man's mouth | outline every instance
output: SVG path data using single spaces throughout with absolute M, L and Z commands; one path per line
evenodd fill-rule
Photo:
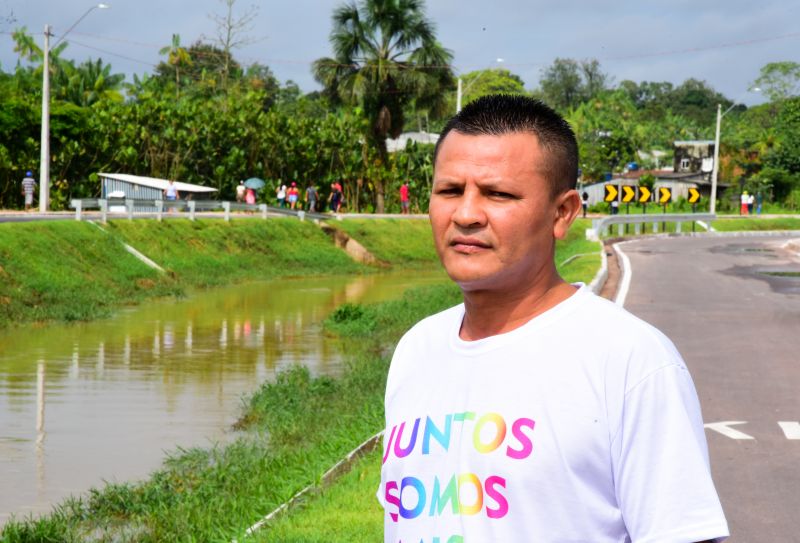
M 449 245 L 458 252 L 469 254 L 481 251 L 489 248 L 492 246 L 478 238 L 470 237 L 456 237 L 450 240 Z

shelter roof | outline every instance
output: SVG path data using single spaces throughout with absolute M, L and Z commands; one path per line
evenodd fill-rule
M 164 179 L 133 175 L 129 174 L 111 173 L 98 173 L 98 177 L 120 181 L 161 190 L 165 190 L 169 184 L 168 180 Z M 205 193 L 216 192 L 218 189 L 199 185 L 175 181 L 174 184 L 178 191 L 193 193 Z

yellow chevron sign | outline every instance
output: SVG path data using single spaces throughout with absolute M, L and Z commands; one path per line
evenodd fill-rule
M 616 200 L 619 193 L 619 190 L 617 186 L 612 184 L 605 184 L 605 193 L 604 202 L 611 202 Z
M 652 195 L 651 191 L 648 187 L 640 185 L 638 188 L 639 190 L 639 197 L 638 201 L 641 203 L 646 203 L 650 201 Z
M 697 203 L 700 199 L 700 195 L 699 191 L 695 188 L 690 188 L 688 189 L 689 195 L 688 202 L 692 204 Z
M 628 203 L 634 200 L 636 195 L 636 191 L 635 187 L 628 186 L 623 184 L 622 189 L 623 193 L 622 196 L 622 203 Z
M 659 204 L 665 204 L 671 201 L 671 192 L 669 188 L 663 187 L 659 187 Z

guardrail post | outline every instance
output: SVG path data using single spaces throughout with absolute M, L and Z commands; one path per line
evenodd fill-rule
M 658 224 L 659 223 L 655 222 L 653 224 L 653 233 L 658 233 Z
M 75 209 L 75 219 L 80 222 L 81 218 L 82 204 L 82 200 L 74 199 L 73 199 L 71 203 Z
M 189 218 L 192 222 L 193 221 L 195 220 L 195 216 L 196 202 L 192 200 L 191 199 L 188 203 L 189 209 Z
M 231 221 L 230 220 L 230 202 L 225 201 L 225 202 L 221 203 L 223 204 L 224 214 L 224 220 L 227 222 Z
M 635 223 L 634 226 L 634 234 L 638 236 L 640 234 L 641 224 L 639 223 Z
M 126 198 L 125 201 L 125 205 L 128 217 L 128 220 L 132 220 L 133 216 L 134 202 L 132 199 Z
M 621 236 L 624 234 L 624 225 L 621 223 L 619 223 L 618 226 L 618 235 Z
M 164 201 L 162 200 L 157 200 L 155 201 L 157 212 L 157 219 L 160 223 L 162 220 L 162 214 L 164 205 Z
M 108 202 L 106 199 L 99 199 L 98 202 L 100 206 L 101 216 L 101 221 L 103 224 L 107 224 Z
M 267 204 L 259 204 L 259 210 L 261 211 L 262 217 L 262 218 L 266 220 L 267 218 Z
M 683 222 L 679 221 L 677 222 L 676 223 L 676 233 L 681 233 L 681 227 L 682 223 Z
M 305 211 L 301 210 L 300 209 L 297 213 L 297 215 L 300 221 L 304 221 L 305 217 Z

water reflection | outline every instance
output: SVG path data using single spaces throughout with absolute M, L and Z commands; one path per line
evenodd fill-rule
M 180 301 L 169 300 L 123 311 L 110 320 L 66 326 L 24 327 L 0 333 L 0 524 L 10 515 L 44 511 L 54 502 L 107 480 L 139 479 L 158 466 L 166 450 L 224 439 L 244 396 L 277 371 L 292 364 L 306 364 L 313 373 L 336 374 L 342 361 L 336 341 L 324 338 L 320 322 L 334 307 L 344 302 L 371 302 L 398 296 L 409 287 L 443 280 L 441 273 L 416 274 L 412 276 L 376 276 L 274 281 L 215 290 Z

